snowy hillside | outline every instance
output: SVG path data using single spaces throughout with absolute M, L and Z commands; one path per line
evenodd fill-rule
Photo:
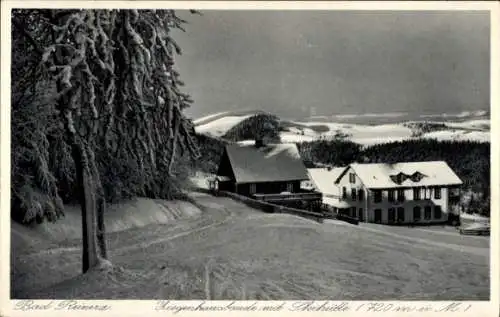
M 320 139 L 330 139 L 341 133 L 352 141 L 365 146 L 417 138 L 424 138 L 440 140 L 474 141 L 483 142 L 490 142 L 490 120 L 484 119 L 473 119 L 459 122 L 449 121 L 433 122 L 432 124 L 444 126 L 438 129 L 427 131 L 415 126 L 425 124 L 424 121 L 418 122 L 395 123 L 375 125 L 355 124 L 332 122 L 326 120 L 301 122 L 291 121 L 284 121 L 284 131 L 280 132 L 282 142 L 287 143 L 305 142 Z M 223 135 L 230 129 L 259 111 L 242 111 L 240 112 L 224 112 L 211 115 L 195 120 L 195 128 L 197 132 L 219 137 Z
M 221 137 L 222 136 L 233 127 L 242 121 L 251 116 L 249 115 L 237 116 L 233 116 L 229 115 L 231 116 L 226 116 L 218 118 L 212 121 L 196 126 L 195 128 L 198 133 L 205 133 L 210 135 L 215 136 Z
M 247 118 L 253 115 L 264 112 L 257 110 L 240 110 L 238 111 L 233 111 L 221 112 L 209 115 L 193 120 L 195 127 L 196 132 L 206 134 L 212 136 L 220 137 L 227 133 L 230 129 L 238 124 Z
M 364 223 L 357 226 L 335 220 L 326 220 L 322 223 L 287 214 L 266 214 L 228 198 L 192 193 L 192 197 L 205 210 L 194 214 L 183 207 L 169 206 L 170 202 L 150 202 L 151 214 L 164 214 L 164 206 L 171 210 L 178 209 L 183 216 L 172 222 L 161 222 L 108 233 L 109 252 L 114 268 L 97 270 L 81 276 L 81 239 L 73 236 L 63 240 L 57 236 L 36 240 L 41 243 L 35 248 L 15 245 L 12 253 L 11 280 L 15 280 L 11 293 L 12 298 L 35 299 L 96 299 L 245 300 L 485 300 L 489 298 L 489 237 L 461 237 L 455 229 L 390 227 Z M 32 241 L 33 229 L 24 227 L 14 237 Z M 135 209 L 135 216 L 141 217 L 143 206 L 126 204 L 118 208 Z

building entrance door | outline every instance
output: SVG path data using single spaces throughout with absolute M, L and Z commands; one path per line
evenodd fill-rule
M 388 211 L 388 223 L 394 223 L 395 221 L 395 209 L 393 208 L 389 208 Z
M 397 218 L 398 222 L 402 222 L 401 223 L 405 222 L 405 209 L 401 207 L 400 206 L 397 210 Z

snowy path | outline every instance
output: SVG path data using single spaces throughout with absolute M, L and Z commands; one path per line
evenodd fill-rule
M 40 252 L 35 261 L 23 263 L 24 282 L 16 292 L 28 297 L 55 297 L 151 299 L 235 299 L 290 299 L 367 300 L 395 298 L 404 299 L 485 299 L 489 293 L 488 239 L 464 239 L 444 233 L 367 224 L 355 226 L 335 221 L 326 221 L 322 224 L 292 215 L 262 213 L 230 199 L 196 193 L 196 201 L 207 209 L 199 216 L 163 225 L 154 225 L 108 234 L 111 262 L 121 270 L 114 274 L 84 279 L 85 276 L 75 276 L 80 268 L 79 241 L 75 241 L 74 249 L 59 249 L 54 253 Z M 46 287 L 37 291 L 33 286 L 38 284 Z M 19 258 L 30 259 L 19 254 Z

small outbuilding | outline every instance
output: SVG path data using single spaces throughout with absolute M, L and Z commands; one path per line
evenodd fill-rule
M 231 192 L 261 200 L 274 203 L 280 203 L 297 207 L 303 207 L 312 203 L 320 204 L 322 196 L 320 192 L 301 188 L 301 182 L 309 180 L 308 173 L 295 144 L 266 144 L 258 140 L 251 144 L 230 144 L 225 147 L 219 166 L 214 186 L 217 190 Z

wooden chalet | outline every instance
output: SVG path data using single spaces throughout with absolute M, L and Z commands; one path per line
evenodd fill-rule
M 226 191 L 264 201 L 293 207 L 310 209 L 321 204 L 322 194 L 318 191 L 301 189 L 301 182 L 309 179 L 307 170 L 302 161 L 297 148 L 295 144 L 265 144 L 261 141 L 257 141 L 253 144 L 232 144 L 225 147 L 213 185 L 218 191 Z

